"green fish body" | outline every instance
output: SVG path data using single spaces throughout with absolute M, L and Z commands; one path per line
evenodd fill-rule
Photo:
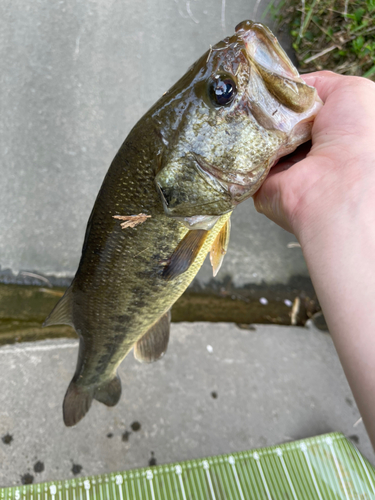
M 213 47 L 196 62 L 182 79 L 166 93 L 133 128 L 114 159 L 104 180 L 88 222 L 80 263 L 72 284 L 44 323 L 48 325 L 65 323 L 72 326 L 81 340 L 76 371 L 65 397 L 63 407 L 64 421 L 67 426 L 75 425 L 88 412 L 93 398 L 111 407 L 119 401 L 122 385 L 117 375 L 118 366 L 132 348 L 137 360 L 149 362 L 160 358 L 166 350 L 169 336 L 170 308 L 192 281 L 209 251 L 215 275 L 219 269 L 228 245 L 231 213 L 235 206 L 257 190 L 275 161 L 309 139 L 312 121 L 320 105 L 314 89 L 305 85 L 267 28 L 249 21 L 238 26 L 235 34 Z M 129 227 L 122 227 L 119 217 L 128 219 Z M 275 106 L 282 119 L 271 117 Z M 275 60 L 275 73 L 268 66 Z

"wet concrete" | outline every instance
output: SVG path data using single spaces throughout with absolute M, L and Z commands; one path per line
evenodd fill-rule
M 141 365 L 130 355 L 119 368 L 124 392 L 117 407 L 109 408 L 95 401 L 86 417 L 74 428 L 64 428 L 61 405 L 64 395 L 74 371 L 77 353 L 77 341 L 58 340 L 0 347 L 0 436 L 13 436 L 9 443 L 0 440 L 0 486 L 21 484 L 25 481 L 41 482 L 82 476 L 233 452 L 280 443 L 334 431 L 342 431 L 374 465 L 375 457 L 329 335 L 315 329 L 269 325 L 254 325 L 252 330 L 239 329 L 233 324 L 181 323 L 173 324 L 169 349 L 161 360 L 151 365 Z

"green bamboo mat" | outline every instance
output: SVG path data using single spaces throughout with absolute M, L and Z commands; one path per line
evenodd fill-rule
M 18 487 L 4 488 L 0 490 L 0 500 L 180 500 L 308 500 L 375 499 L 375 470 L 351 443 L 340 432 L 325 435 L 272 447 L 178 463 L 128 471 Z

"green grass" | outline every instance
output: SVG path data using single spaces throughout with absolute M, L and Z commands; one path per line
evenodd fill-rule
M 274 1 L 270 2 L 267 10 L 277 19 L 280 29 L 287 29 L 291 34 L 300 72 L 303 73 L 326 69 L 334 71 L 341 74 L 363 76 L 375 81 L 375 0 L 282 0 L 278 2 Z

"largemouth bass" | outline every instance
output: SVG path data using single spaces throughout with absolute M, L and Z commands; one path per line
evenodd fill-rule
M 235 34 L 210 48 L 188 71 L 136 124 L 118 151 L 103 182 L 88 222 L 79 266 L 73 282 L 47 319 L 44 325 L 69 324 L 74 328 L 80 339 L 77 367 L 64 399 L 63 408 L 64 423 L 68 426 L 76 425 L 88 411 L 93 399 L 113 407 L 121 396 L 121 383 L 117 373 L 118 366 L 132 348 L 137 360 L 150 362 L 160 358 L 166 351 L 169 337 L 170 308 L 192 281 L 209 251 L 215 275 L 219 269 L 228 245 L 231 213 L 237 204 L 255 193 L 278 158 L 287 154 L 309 139 L 313 120 L 321 104 L 314 89 L 305 84 L 271 32 L 263 25 L 247 21 L 237 26 Z

